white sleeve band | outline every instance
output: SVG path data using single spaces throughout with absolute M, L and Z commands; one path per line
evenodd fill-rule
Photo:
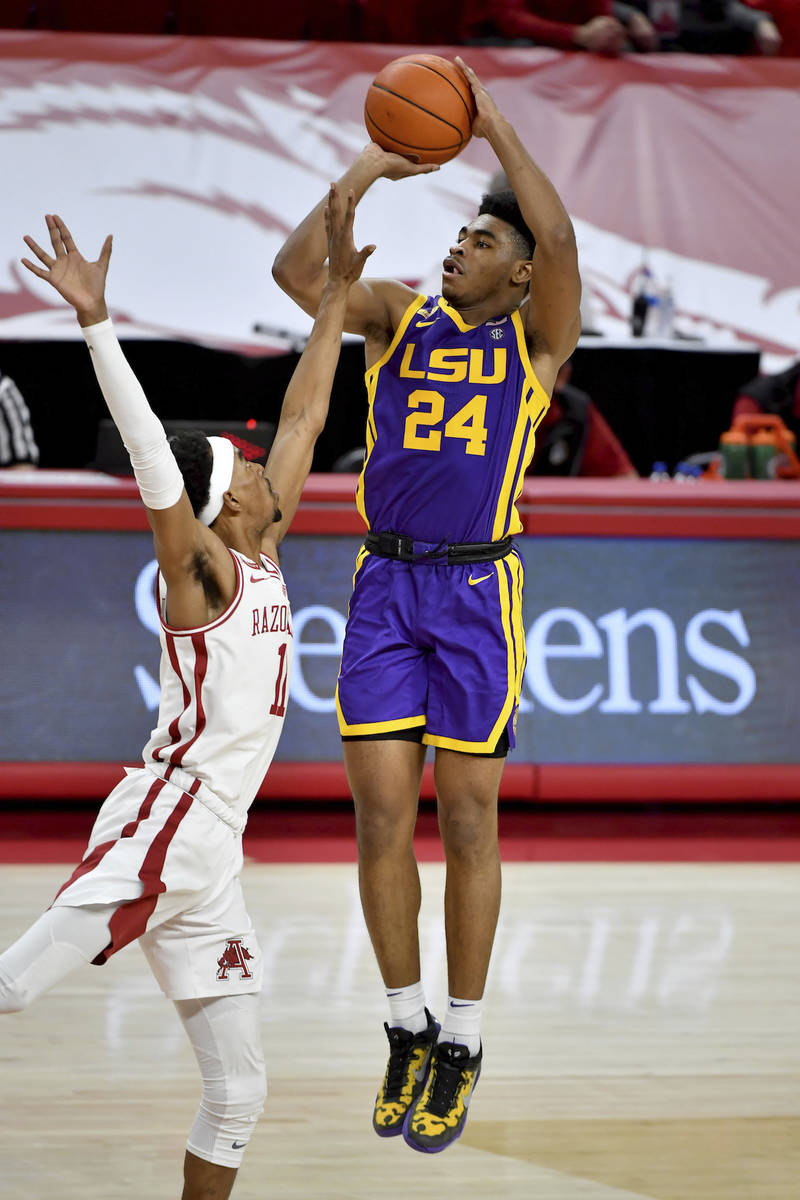
M 110 319 L 109 319 L 81 330 L 91 353 L 94 369 L 108 408 L 128 452 L 143 502 L 149 509 L 171 508 L 181 496 L 184 485 L 180 470 L 168 443 L 163 425 L 152 411 L 143 390 L 124 355 Z

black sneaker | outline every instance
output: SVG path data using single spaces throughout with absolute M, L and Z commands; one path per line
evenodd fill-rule
M 437 1045 L 427 1083 L 422 1093 L 407 1115 L 403 1129 L 403 1136 L 408 1145 L 421 1152 L 432 1153 L 442 1151 L 460 1136 L 466 1122 L 470 1102 L 481 1071 L 482 1046 L 475 1056 L 470 1057 L 468 1049 L 465 1045 L 444 1042 Z
M 390 1043 L 390 1053 L 384 1078 L 376 1098 L 373 1116 L 373 1127 L 378 1135 L 384 1137 L 397 1136 L 403 1132 L 403 1124 L 410 1108 L 422 1091 L 429 1073 L 432 1053 L 440 1027 L 426 1007 L 425 1011 L 428 1021 L 428 1027 L 420 1033 L 414 1034 L 402 1027 L 391 1027 L 384 1025 Z

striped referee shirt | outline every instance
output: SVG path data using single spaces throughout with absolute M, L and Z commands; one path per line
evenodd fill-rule
M 39 450 L 33 434 L 29 410 L 19 390 L 13 380 L 0 372 L 0 467 L 6 467 L 21 463 L 39 464 Z

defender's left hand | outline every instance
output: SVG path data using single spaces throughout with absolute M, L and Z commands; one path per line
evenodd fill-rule
M 68 228 L 59 216 L 49 214 L 45 217 L 54 255 L 49 254 L 31 237 L 26 234 L 23 240 L 43 265 L 39 267 L 25 257 L 21 260 L 23 265 L 34 274 L 46 281 L 75 309 L 83 326 L 106 319 L 107 313 L 105 302 L 105 284 L 112 248 L 111 234 L 104 240 L 97 262 L 87 261 L 76 246 Z

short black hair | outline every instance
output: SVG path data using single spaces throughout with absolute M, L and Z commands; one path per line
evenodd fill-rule
M 173 434 L 168 440 L 183 477 L 184 485 L 196 517 L 208 502 L 210 491 L 210 482 L 213 463 L 212 449 L 207 436 L 197 429 L 186 429 Z
M 512 189 L 508 188 L 502 190 L 488 193 L 483 196 L 477 215 L 487 214 L 496 217 L 512 226 L 518 236 L 518 246 L 526 259 L 532 260 L 536 244 L 534 236 L 525 221 L 514 193 Z

